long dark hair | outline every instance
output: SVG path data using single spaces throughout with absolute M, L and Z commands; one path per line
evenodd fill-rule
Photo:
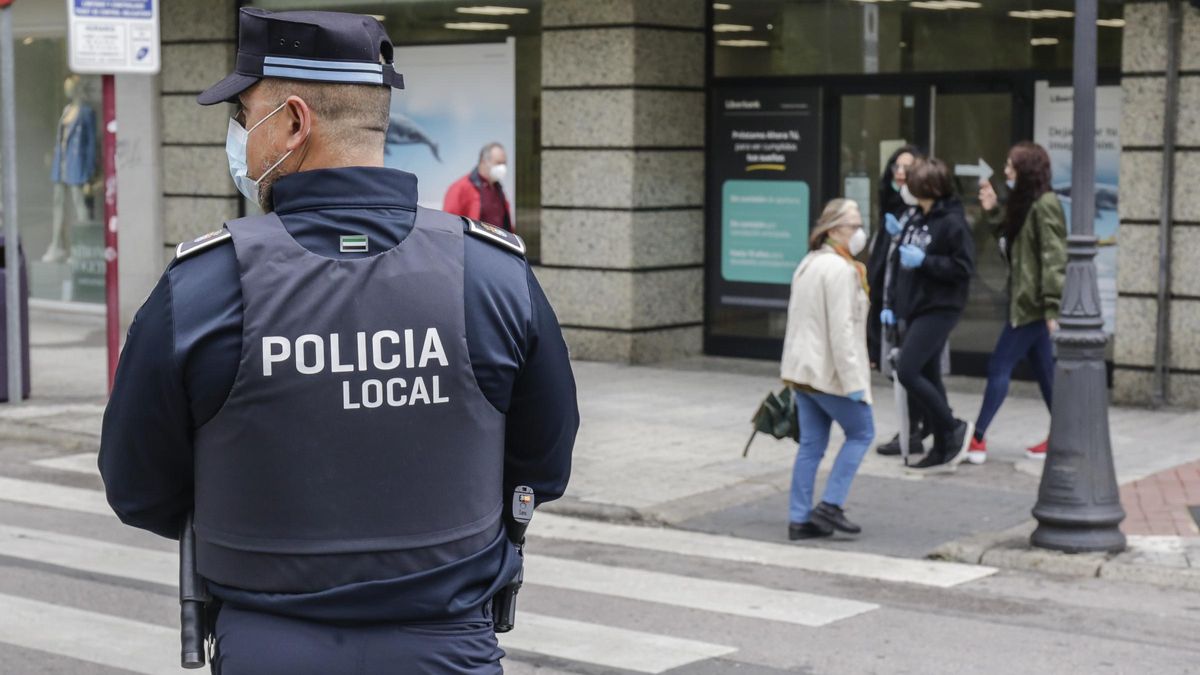
M 1042 146 L 1028 141 L 1024 141 L 1015 145 L 1010 151 L 1008 157 L 1017 174 L 1015 185 L 1009 194 L 1003 230 L 1009 252 L 1021 229 L 1034 202 L 1051 189 L 1051 162 L 1047 152 Z
M 914 160 L 921 158 L 921 152 L 919 148 L 913 145 L 904 145 L 891 154 L 880 180 L 878 205 L 880 205 L 880 219 L 884 218 L 886 213 L 891 213 L 897 216 L 907 208 L 902 199 L 899 192 L 892 186 L 894 179 L 894 164 L 900 156 L 907 153 L 913 156 Z

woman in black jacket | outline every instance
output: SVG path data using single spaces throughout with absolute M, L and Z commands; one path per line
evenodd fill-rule
M 868 352 L 873 368 L 880 369 L 889 355 L 882 352 L 883 331 L 887 329 L 882 320 L 884 316 L 894 319 L 893 293 L 897 264 L 893 253 L 901 231 L 908 221 L 919 216 L 916 199 L 906 190 L 907 172 L 921 155 L 920 149 L 912 145 L 905 145 L 896 150 L 890 157 L 880 180 L 879 189 L 880 219 L 876 228 L 867 267 L 870 296 L 870 310 L 868 316 Z M 910 439 L 909 446 L 911 455 L 924 453 L 923 439 L 932 432 L 932 426 L 925 422 L 920 403 L 910 396 L 908 404 Z M 877 447 L 876 451 L 882 456 L 901 455 L 900 436 L 896 434 L 890 441 Z
M 887 280 L 886 268 L 891 245 L 898 233 L 889 230 L 889 214 L 896 224 L 902 224 L 915 207 L 905 202 L 900 192 L 907 182 L 907 172 L 917 158 L 921 156 L 918 147 L 907 145 L 895 151 L 890 158 L 880 180 L 878 195 L 880 210 L 880 220 L 875 228 L 867 265 L 867 277 L 870 288 L 870 313 L 868 319 L 868 353 L 873 364 L 877 365 L 888 355 L 880 353 L 882 327 L 879 318 L 884 308 L 884 291 Z
M 974 243 L 961 203 L 954 195 L 950 169 L 940 159 L 916 161 L 908 174 L 907 189 L 918 201 L 923 217 L 910 222 L 900 235 L 901 244 L 897 252 L 900 265 L 895 288 L 896 316 L 904 325 L 903 346 L 897 368 L 897 376 L 908 392 L 919 401 L 934 429 L 934 448 L 914 469 L 923 470 L 942 467 L 953 469 L 964 459 L 973 430 L 971 423 L 954 418 L 941 378 L 940 356 L 967 303 L 969 283 L 974 271 Z

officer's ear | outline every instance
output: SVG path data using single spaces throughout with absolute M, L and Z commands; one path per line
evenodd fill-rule
M 286 148 L 290 151 L 294 151 L 303 145 L 310 137 L 313 129 L 314 113 L 307 103 L 300 96 L 292 95 L 285 102 L 285 108 L 282 112 L 287 115 L 287 120 L 289 124 Z

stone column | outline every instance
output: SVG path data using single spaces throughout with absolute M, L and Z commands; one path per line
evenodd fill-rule
M 203 107 L 195 102 L 196 95 L 231 72 L 235 61 L 237 36 L 237 0 L 206 0 L 202 2 L 167 2 L 162 5 L 161 28 L 163 42 L 161 84 L 163 227 L 164 256 L 169 261 L 177 244 L 221 227 L 222 222 L 239 216 L 239 196 L 229 176 L 224 146 L 230 109 L 222 105 Z
M 1147 406 L 1152 402 L 1157 311 L 1165 94 L 1168 3 L 1164 2 L 1126 4 L 1123 46 L 1123 104 L 1118 282 L 1115 346 L 1114 401 Z M 1181 51 L 1171 243 L 1168 403 L 1176 405 L 1200 407 L 1200 305 L 1200 278 L 1195 271 L 1200 252 L 1200 132 L 1200 56 L 1200 11 L 1185 1 Z
M 161 166 L 161 138 L 159 120 L 159 78 L 140 75 L 117 75 L 115 79 L 118 128 L 117 164 L 118 194 L 118 228 L 120 255 L 118 270 L 120 333 L 122 340 L 136 312 L 157 282 L 163 270 Z
M 555 308 L 575 358 L 629 362 L 650 362 L 700 352 L 703 314 L 706 3 L 702 0 L 546 0 L 543 6 L 542 127 L 542 258 L 536 272 Z

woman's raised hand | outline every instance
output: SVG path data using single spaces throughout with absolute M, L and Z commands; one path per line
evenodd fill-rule
M 979 201 L 984 210 L 989 211 L 997 207 L 998 199 L 995 191 L 989 180 L 981 179 L 979 183 Z

